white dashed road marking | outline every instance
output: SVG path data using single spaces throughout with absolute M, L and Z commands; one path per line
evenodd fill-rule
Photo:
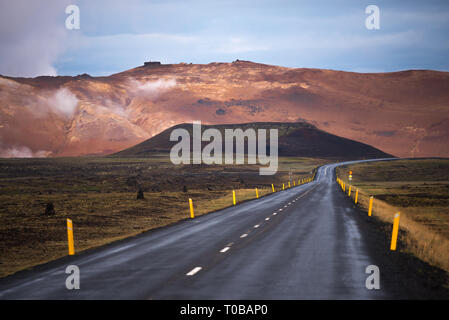
M 230 249 L 229 247 L 226 247 L 221 250 L 219 251 L 222 253 L 224 253 Z
M 259 226 L 260 225 L 255 225 L 254 228 L 258 228 Z
M 244 233 L 246 234 L 242 234 L 240 237 L 240 238 L 244 238 L 247 237 L 248 234 Z
M 268 216 L 265 220 L 267 221 L 271 219 L 269 218 Z
M 202 267 L 197 267 L 193 269 L 185 275 L 189 276 L 193 276 L 194 275 L 202 269 Z

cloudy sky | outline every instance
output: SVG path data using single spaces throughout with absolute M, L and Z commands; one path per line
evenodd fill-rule
M 126 0 L 0 0 L 0 74 L 12 76 L 71 75 L 86 73 L 93 75 L 107 75 L 140 65 L 145 61 L 154 60 L 166 63 L 190 62 L 194 63 L 229 62 L 238 59 L 291 67 L 306 67 L 365 72 L 380 72 L 410 69 L 429 69 L 449 71 L 449 1 L 351 0 L 306 0 L 302 1 L 266 0 L 251 1 L 247 0 Z M 380 10 L 380 30 L 368 30 L 365 26 L 366 15 L 365 8 L 369 5 L 377 5 Z M 80 30 L 67 30 L 65 23 L 67 17 L 66 6 L 76 4 L 80 10 Z

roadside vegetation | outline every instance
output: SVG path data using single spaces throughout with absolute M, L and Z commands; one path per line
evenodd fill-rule
M 327 160 L 304 158 L 279 158 L 279 172 L 273 176 L 260 176 L 258 165 L 219 166 L 195 165 L 173 166 L 164 153 L 145 159 L 101 158 L 87 157 L 79 158 L 29 159 L 0 159 L 0 277 L 67 255 L 67 241 L 66 218 L 73 219 L 76 253 L 188 218 L 189 210 L 188 198 L 192 198 L 196 216 L 227 207 L 232 205 L 232 190 L 236 190 L 236 197 L 238 202 L 256 198 L 255 187 L 259 192 L 260 197 L 272 192 L 271 183 L 275 185 L 277 191 L 288 181 L 290 170 L 294 179 L 309 177 L 314 168 L 327 162 Z
M 374 196 L 373 216 L 392 225 L 394 213 L 401 212 L 399 241 L 403 244 L 403 249 L 430 264 L 449 272 L 449 159 L 417 159 L 415 160 L 400 160 L 388 162 L 378 162 L 364 163 L 341 167 L 337 169 L 338 176 L 348 184 L 348 171 L 352 171 L 353 179 L 349 184 L 359 189 L 358 203 L 361 207 L 368 211 L 369 196 Z M 384 230 L 390 233 L 392 229 Z

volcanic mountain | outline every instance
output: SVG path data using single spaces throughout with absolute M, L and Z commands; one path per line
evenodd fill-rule
M 293 122 L 304 120 L 329 133 L 371 145 L 393 155 L 406 157 L 429 156 L 449 157 L 449 73 L 421 70 L 369 74 L 327 70 L 282 67 L 237 60 L 233 63 L 187 64 L 169 64 L 147 63 L 143 66 L 105 77 L 92 77 L 88 75 L 26 78 L 15 78 L 0 76 L 0 157 L 101 155 L 113 153 L 135 145 L 175 125 L 200 120 L 205 124 L 217 124 L 261 122 Z
M 267 137 L 266 146 L 268 146 L 268 153 L 270 144 L 269 129 L 278 129 L 278 156 L 285 156 L 312 157 L 347 159 L 378 158 L 392 157 L 392 156 L 366 144 L 333 135 L 321 130 L 306 122 L 302 122 L 288 123 L 265 122 L 255 123 L 212 125 L 202 125 L 202 131 L 212 128 L 217 129 L 221 134 L 224 143 L 225 136 L 224 129 L 240 129 L 244 132 L 248 129 L 254 129 L 256 133 L 260 129 L 267 129 Z M 112 155 L 119 157 L 147 157 L 157 153 L 169 153 L 171 149 L 179 141 L 170 141 L 170 135 L 173 130 L 178 129 L 184 129 L 188 131 L 190 136 L 190 147 L 193 143 L 192 124 L 180 124 L 168 129 L 157 135 L 137 145 Z M 209 143 L 202 141 L 202 148 Z M 221 151 L 224 152 L 224 146 Z M 244 151 L 247 152 L 247 146 Z

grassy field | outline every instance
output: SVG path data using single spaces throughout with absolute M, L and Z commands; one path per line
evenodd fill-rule
M 280 158 L 278 174 L 271 176 L 259 176 L 259 167 L 255 165 L 221 166 L 192 165 L 176 166 L 172 165 L 166 155 L 156 155 L 149 159 L 95 158 L 17 159 L 0 159 L 0 268 L 0 278 L 26 268 L 67 255 L 66 217 L 73 219 L 76 252 L 101 245 L 175 222 L 189 217 L 188 198 L 193 198 L 196 216 L 232 205 L 232 189 L 236 190 L 237 202 L 255 198 L 255 187 L 259 188 L 259 197 L 271 193 L 271 182 L 279 189 L 288 181 L 290 170 L 294 179 L 309 177 L 314 168 L 327 162 L 326 160 L 303 158 Z M 47 203 L 53 203 L 55 214 L 45 214 Z M 138 189 L 144 190 L 144 200 L 136 200 Z
M 373 215 L 386 222 L 392 223 L 394 213 L 401 212 L 400 227 L 404 232 L 400 233 L 400 239 L 405 245 L 406 250 L 425 261 L 449 272 L 449 159 L 432 159 L 424 160 L 419 159 L 415 160 L 402 160 L 387 162 L 365 163 L 341 167 L 337 169 L 338 176 L 348 183 L 348 171 L 353 170 L 353 180 L 350 185 L 359 189 L 359 204 L 367 210 L 370 195 L 374 196 Z

